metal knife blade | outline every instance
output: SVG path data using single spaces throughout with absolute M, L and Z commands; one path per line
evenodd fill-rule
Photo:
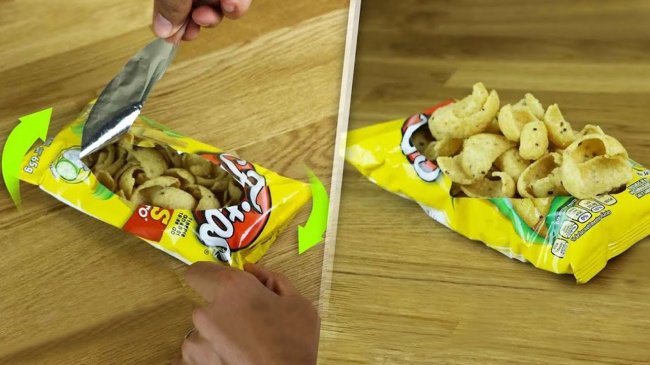
M 80 157 L 82 158 L 107 145 L 114 142 L 127 132 L 139 114 L 147 97 L 154 85 L 163 75 L 175 56 L 178 44 L 168 42 L 163 39 L 157 39 L 146 46 L 130 59 L 123 69 L 106 87 L 102 92 L 91 110 L 83 129 Z

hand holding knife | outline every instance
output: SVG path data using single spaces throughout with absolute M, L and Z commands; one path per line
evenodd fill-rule
M 153 27 L 154 31 L 158 37 L 174 41 L 183 39 L 187 41 L 195 39 L 198 35 L 201 28 L 211 28 L 217 26 L 225 18 L 236 19 L 242 16 L 248 9 L 252 0 L 154 0 L 154 12 Z M 187 20 L 187 29 L 184 33 L 178 31 Z
M 128 61 L 126 65 L 101 93 L 91 111 L 83 129 L 80 157 L 84 157 L 115 141 L 128 131 L 140 113 L 146 99 L 154 85 L 163 75 L 174 57 L 179 43 L 170 43 L 163 39 L 157 39 L 149 44 Z
M 220 22 L 223 16 L 237 19 L 250 7 L 250 0 L 204 0 L 200 1 L 184 0 L 155 0 L 154 30 L 160 38 L 147 45 L 128 61 L 126 65 L 101 93 L 90 113 L 83 130 L 80 157 L 84 157 L 119 139 L 123 134 L 127 132 L 139 115 L 148 96 L 156 82 L 161 78 L 173 60 L 181 39 L 190 40 L 197 37 L 201 26 L 214 26 Z

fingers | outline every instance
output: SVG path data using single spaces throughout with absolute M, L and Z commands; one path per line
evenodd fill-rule
M 244 264 L 244 270 L 255 276 L 261 283 L 268 287 L 267 283 L 271 283 L 273 274 L 269 271 L 257 265 L 250 263 Z
M 182 353 L 181 358 L 181 364 L 204 365 L 216 365 L 221 364 L 220 358 L 213 348 L 212 344 L 201 335 L 200 332 L 195 332 L 183 342 L 181 349 Z
M 237 19 L 241 17 L 248 11 L 252 0 L 205 0 L 194 2 L 191 0 L 154 0 L 154 10 L 153 29 L 155 34 L 159 37 L 167 39 L 170 42 L 177 42 L 181 39 L 186 40 L 193 40 L 198 36 L 201 27 L 214 27 L 221 23 L 224 16 L 231 19 Z M 192 18 L 185 31 L 179 31 L 188 18 Z
M 178 43 L 183 39 L 185 39 L 185 35 L 187 27 L 190 25 L 191 21 L 185 21 L 187 22 L 183 25 L 182 25 L 180 29 L 170 37 L 166 38 L 166 42 L 167 41 L 171 43 Z
M 209 262 L 198 262 L 191 265 L 185 273 L 185 278 L 188 285 L 207 301 L 211 303 L 218 297 L 218 293 L 232 282 L 236 273 L 236 269 Z
M 282 274 L 272 272 L 260 266 L 253 264 L 245 264 L 244 270 L 252 274 L 263 284 L 269 289 L 279 295 L 284 296 L 298 294 L 298 292 L 288 278 Z
M 224 336 L 220 326 L 216 322 L 214 318 L 212 318 L 211 313 L 208 308 L 195 308 L 192 314 L 192 321 L 195 328 L 208 343 L 215 352 L 214 344 L 222 344 L 225 348 L 220 350 L 227 352 L 229 343 Z
M 243 313 L 238 311 L 225 313 L 216 313 L 208 307 L 194 309 L 192 316 L 192 321 L 195 328 L 205 340 L 214 352 L 218 354 L 220 358 L 227 359 L 233 359 L 237 358 L 238 347 L 243 345 L 232 338 L 233 334 L 240 331 L 232 327 L 242 323 L 241 319 L 238 319 L 236 315 Z M 222 364 L 218 362 L 215 364 Z
M 218 25 L 221 21 L 223 17 L 219 11 L 214 8 L 210 6 L 202 5 L 193 10 L 192 14 L 192 18 L 195 23 L 203 27 L 214 27 Z
M 209 262 L 197 262 L 189 267 L 185 275 L 186 281 L 190 287 L 194 290 L 209 303 L 215 302 L 219 296 L 221 292 L 227 291 L 230 286 L 234 285 L 240 287 L 244 287 L 243 283 L 247 282 L 244 274 L 230 267 L 223 266 Z M 278 295 L 282 296 L 299 295 L 298 291 L 289 280 L 283 274 L 275 273 L 253 264 L 245 264 L 244 270 L 253 276 L 267 288 Z M 235 282 L 239 282 L 238 286 Z
M 192 0 L 154 0 L 154 18 L 153 25 L 154 33 L 159 37 L 164 38 L 168 38 L 177 33 L 179 29 L 183 26 L 192 9 Z
M 200 32 L 201 26 L 194 22 L 195 21 L 190 21 L 188 24 L 186 29 L 182 37 L 183 40 L 187 41 L 191 41 L 197 38 Z
M 251 0 L 221 0 L 221 8 L 225 16 L 231 19 L 237 19 L 244 15 L 248 10 L 251 4 Z

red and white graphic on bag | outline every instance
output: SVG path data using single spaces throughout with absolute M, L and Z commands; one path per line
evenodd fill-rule
M 249 247 L 262 232 L 269 218 L 271 211 L 271 195 L 264 176 L 258 173 L 252 164 L 228 154 L 212 154 L 202 153 L 201 156 L 225 169 L 244 189 L 244 200 L 237 205 L 203 211 L 195 211 L 194 216 L 197 223 L 196 235 L 199 241 L 207 247 L 209 253 L 219 260 L 225 262 L 230 262 L 232 252 Z M 123 227 L 124 230 L 151 241 L 159 242 L 171 220 L 174 210 L 144 205 L 140 205 Z
M 215 209 L 194 212 L 198 226 L 196 232 L 198 239 L 211 250 L 214 257 L 224 262 L 230 262 L 231 252 L 249 247 L 262 232 L 269 218 L 271 211 L 271 195 L 264 176 L 258 173 L 252 164 L 228 154 L 202 154 L 203 157 L 219 165 L 232 175 L 235 179 L 244 189 L 244 200 L 237 205 Z
M 451 100 L 447 100 L 429 109 L 423 113 L 416 114 L 406 119 L 402 127 L 402 138 L 400 146 L 403 153 L 413 167 L 418 177 L 427 182 L 433 182 L 440 176 L 440 170 L 434 161 L 430 161 L 418 151 L 412 140 L 413 134 L 421 127 L 425 126 L 428 122 L 429 116 L 437 109 L 454 102 Z
M 123 227 L 124 231 L 131 233 L 148 240 L 158 242 L 161 240 L 163 234 L 173 215 L 173 210 L 144 205 L 140 205 L 135 211 Z

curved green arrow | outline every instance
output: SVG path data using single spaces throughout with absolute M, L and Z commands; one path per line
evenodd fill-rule
M 5 185 L 12 199 L 17 207 L 20 207 L 21 202 L 19 181 L 20 167 L 24 157 L 34 142 L 39 139 L 45 142 L 53 108 L 50 108 L 19 118 L 20 123 L 13 129 L 8 138 L 3 149 L 2 160 L 2 172 Z
M 302 254 L 322 241 L 327 225 L 329 202 L 328 194 L 323 184 L 313 172 L 308 169 L 312 194 L 312 210 L 305 226 L 299 226 L 298 231 L 299 254 Z

